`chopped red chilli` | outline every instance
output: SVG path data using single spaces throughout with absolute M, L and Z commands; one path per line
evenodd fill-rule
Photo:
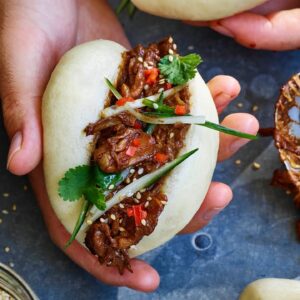
M 176 105 L 175 110 L 175 114 L 178 115 L 185 115 L 187 113 L 185 105 Z
M 154 68 L 150 69 L 146 70 L 145 69 L 144 74 L 146 78 L 146 83 L 150 85 L 152 85 L 156 83 L 159 73 L 159 69 L 157 68 Z
M 131 102 L 135 101 L 134 98 L 130 97 L 122 97 L 124 98 L 120 98 L 116 103 L 117 106 L 124 106 L 127 102 Z
M 168 155 L 167 155 L 163 153 L 156 153 L 155 156 L 156 161 L 160 163 L 165 163 L 168 159 Z
M 146 219 L 147 216 L 147 212 L 144 210 L 143 209 L 141 204 L 139 205 L 134 205 L 130 208 L 127 208 L 127 215 L 130 217 L 134 217 L 135 223 L 136 226 L 140 226 L 143 219 Z
M 135 154 L 137 150 L 137 147 L 131 146 L 129 146 L 126 152 L 126 156 L 127 155 L 131 157 L 133 157 Z

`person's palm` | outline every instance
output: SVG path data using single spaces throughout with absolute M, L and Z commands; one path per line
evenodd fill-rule
M 117 20 L 105 1 L 97 0 L 82 0 L 78 1 L 70 0 L 36 0 L 32 1 L 13 0 L 0 2 L 2 30 L 0 36 L 0 47 L 3 54 L 0 58 L 0 95 L 2 99 L 3 114 L 6 128 L 9 136 L 12 140 L 8 157 L 8 169 L 15 174 L 22 175 L 31 172 L 30 179 L 52 240 L 62 249 L 69 237 L 69 235 L 57 218 L 49 202 L 44 184 L 42 164 L 40 164 L 42 153 L 42 131 L 40 109 L 43 92 L 53 69 L 60 58 L 67 50 L 80 43 L 99 38 L 107 38 L 128 46 L 128 42 Z M 123 285 L 143 291 L 151 291 L 159 285 L 159 277 L 156 271 L 144 262 L 136 259 L 131 261 L 134 273 L 126 272 L 123 276 L 119 275 L 116 269 L 104 267 L 99 264 L 96 258 L 75 241 L 66 251 L 67 255 L 78 264 L 103 282 L 116 285 Z M 228 204 L 232 196 L 230 188 L 222 183 L 212 183 L 206 198 L 200 209 L 183 232 L 192 232 L 206 225 L 212 217 Z M 209 86 L 219 111 L 223 110 L 239 93 L 239 84 L 230 77 L 220 76 L 209 82 Z M 222 124 L 254 134 L 257 130 L 257 120 L 245 114 L 236 114 L 227 117 Z M 222 135 L 219 156 L 219 160 L 226 159 L 241 147 L 246 141 Z

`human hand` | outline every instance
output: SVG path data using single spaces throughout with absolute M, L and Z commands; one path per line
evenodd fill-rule
M 126 286 L 140 291 L 149 292 L 155 290 L 159 284 L 159 276 L 155 269 L 146 263 L 138 259 L 131 259 L 132 273 L 125 271 L 124 275 L 120 275 L 116 268 L 110 268 L 100 264 L 97 258 L 93 255 L 85 248 L 75 241 L 65 250 L 63 249 L 70 236 L 56 216 L 50 204 L 46 191 L 44 183 L 42 166 L 41 165 L 31 173 L 30 177 L 32 185 L 44 217 L 45 222 L 51 237 L 55 244 L 67 253 L 69 257 L 80 266 L 98 279 L 105 283 L 118 286 Z M 191 221 L 181 233 L 190 233 L 198 230 L 210 222 L 213 217 L 229 204 L 232 197 L 232 191 L 228 186 L 222 183 L 213 182 L 211 185 L 204 201 L 200 208 Z M 219 113 L 239 94 L 240 87 L 237 81 L 231 77 L 225 76 L 217 76 L 208 83 L 209 88 L 215 101 Z M 248 114 L 237 113 L 227 116 L 221 124 L 247 133 L 256 134 L 258 127 L 258 122 L 254 117 Z M 228 158 L 248 141 L 231 136 L 222 134 L 220 136 L 220 148 L 218 158 L 219 162 Z
M 300 0 L 271 0 L 263 4 L 250 11 L 246 12 L 230 17 L 219 20 L 208 22 L 186 22 L 189 24 L 199 26 L 208 26 L 214 30 L 222 34 L 232 38 L 244 46 L 255 49 L 276 50 L 283 50 L 300 49 L 300 36 L 298 31 L 300 20 Z

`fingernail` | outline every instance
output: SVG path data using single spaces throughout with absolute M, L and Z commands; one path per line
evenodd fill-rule
M 232 143 L 230 147 L 232 152 L 236 152 L 237 151 L 246 144 L 248 143 L 248 140 L 244 139 L 238 139 L 238 140 Z
M 22 141 L 22 134 L 19 130 L 14 136 L 11 141 L 10 147 L 8 155 L 7 165 L 7 169 L 9 169 L 9 166 L 15 154 L 21 149 Z
M 205 221 L 210 221 L 210 220 L 221 212 L 223 208 L 214 208 L 208 211 L 203 214 L 202 219 Z
M 227 104 L 228 104 L 228 102 L 234 97 L 230 95 L 222 92 L 216 96 L 214 100 L 215 100 L 215 103 L 217 103 L 218 107 L 222 107 Z
M 226 27 L 222 26 L 220 22 L 214 22 L 211 24 L 211 28 L 216 31 L 224 35 L 229 37 L 234 38 L 234 34 L 228 29 Z

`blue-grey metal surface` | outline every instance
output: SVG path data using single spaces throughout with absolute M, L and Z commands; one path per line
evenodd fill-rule
M 143 257 L 159 271 L 161 278 L 161 285 L 157 291 L 148 295 L 135 292 L 125 288 L 108 287 L 100 283 L 78 267 L 51 243 L 31 190 L 24 190 L 24 185 L 28 185 L 27 179 L 15 177 L 5 171 L 5 165 L 8 143 L 2 124 L 0 130 L 1 149 L 0 154 L 0 261 L 7 264 L 13 263 L 15 270 L 25 278 L 41 299 L 186 299 L 207 299 L 211 300 L 235 299 L 246 284 L 258 278 L 274 277 L 296 278 L 299 274 L 300 261 L 299 246 L 295 236 L 294 223 L 299 215 L 293 206 L 292 199 L 281 190 L 270 187 L 269 183 L 274 169 L 280 166 L 277 154 L 270 139 L 263 139 L 252 143 L 229 160 L 217 166 L 215 179 L 223 181 L 234 187 L 234 200 L 228 208 L 215 218 L 213 222 L 199 233 L 206 233 L 201 238 L 190 235 L 177 237 L 167 244 Z M 173 35 L 182 53 L 195 52 L 200 53 L 205 61 L 200 68 L 201 74 L 207 80 L 218 74 L 228 74 L 236 77 L 243 84 L 240 98 L 228 108 L 224 114 L 246 111 L 251 113 L 253 105 L 258 105 L 258 110 L 254 113 L 260 121 L 262 126 L 272 126 L 273 116 L 273 108 L 280 86 L 294 73 L 300 71 L 300 51 L 293 51 L 280 53 L 249 50 L 238 45 L 233 41 L 204 28 L 195 28 L 176 21 L 165 20 L 144 14 L 139 12 L 131 22 L 125 15 L 121 19 L 132 44 L 149 42 L 157 40 L 168 35 Z M 251 165 L 254 160 L 261 164 L 261 169 L 253 172 Z M 240 166 L 233 163 L 238 159 L 242 160 Z M 236 106 L 239 102 L 243 104 L 242 108 Z M 9 252 L 5 252 L 5 247 L 10 247 Z M 11 208 L 16 204 L 16 212 Z

